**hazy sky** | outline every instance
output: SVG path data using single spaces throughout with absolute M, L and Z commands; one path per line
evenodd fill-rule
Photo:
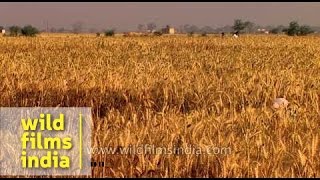
M 320 26 L 320 2 L 314 2 L 303 3 L 293 2 L 282 2 L 280 3 L 274 2 L 202 2 L 198 3 L 194 2 L 178 2 L 174 3 L 164 2 L 151 2 L 147 3 L 143 2 L 118 2 L 88 2 L 84 3 L 78 2 L 41 2 L 7 2 L 5 3 L 0 3 L 0 25 L 7 26 L 15 24 L 20 25 L 30 24 L 41 28 L 45 28 L 45 21 L 48 21 L 49 27 L 63 27 L 70 28 L 70 25 L 78 21 L 82 21 L 88 28 L 94 27 L 98 29 L 107 28 L 115 28 L 120 31 L 137 29 L 137 23 L 145 24 L 149 22 L 154 22 L 159 26 L 163 26 L 169 24 L 173 26 L 177 26 L 185 24 L 194 24 L 200 27 L 206 25 L 217 27 L 227 25 L 232 25 L 235 18 L 239 18 L 252 21 L 258 24 L 265 25 L 270 25 L 287 24 L 292 20 L 296 20 L 301 24 L 315 25 Z

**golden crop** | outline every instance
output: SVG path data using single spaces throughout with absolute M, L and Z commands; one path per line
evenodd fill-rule
M 45 107 L 66 106 L 88 106 L 93 108 L 94 122 L 93 147 L 110 147 L 123 148 L 131 145 L 150 144 L 160 147 L 185 147 L 192 145 L 203 148 L 210 147 L 227 147 L 232 150 L 229 154 L 194 154 L 170 155 L 166 154 L 94 155 L 93 160 L 105 162 L 106 166 L 93 168 L 93 175 L 97 177 L 320 177 L 320 155 L 318 138 L 320 133 L 320 38 L 315 36 L 299 37 L 275 36 L 242 36 L 238 39 L 214 37 L 113 37 L 109 38 L 77 35 L 53 36 L 48 35 L 34 38 L 19 38 L 0 37 L 0 106 L 41 106 Z M 288 109 L 280 110 L 272 110 L 272 100 L 277 97 L 285 97 L 290 103 Z

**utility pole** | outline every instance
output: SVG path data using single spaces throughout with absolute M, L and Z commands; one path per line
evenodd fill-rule
M 46 32 L 48 33 L 49 32 L 49 28 L 48 21 L 47 19 L 46 26 Z

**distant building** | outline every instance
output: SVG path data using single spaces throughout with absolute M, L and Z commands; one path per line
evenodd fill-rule
M 2 29 L 1 32 L 3 34 L 5 34 L 6 33 L 5 29 Z
M 171 27 L 169 29 L 169 34 L 174 34 L 175 33 L 175 29 Z
M 259 33 L 270 34 L 268 33 L 270 32 L 265 29 L 258 29 L 258 33 Z
M 147 30 L 147 33 L 152 33 L 156 32 L 156 30 Z
M 175 34 L 175 29 L 174 28 L 169 26 L 168 24 L 165 29 L 164 27 L 162 30 L 162 33 L 167 34 Z

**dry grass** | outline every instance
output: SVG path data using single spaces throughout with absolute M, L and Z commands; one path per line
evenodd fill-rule
M 320 177 L 320 164 L 318 139 L 320 124 L 319 98 L 320 94 L 320 37 L 250 36 L 237 39 L 213 37 L 118 37 L 107 38 L 88 36 L 66 36 L 62 37 L 56 36 L 45 36 L 34 38 L 0 38 L 0 106 L 86 106 L 93 107 L 94 123 L 93 146 L 126 147 L 130 145 L 149 144 L 165 147 L 195 145 L 201 147 L 212 146 L 232 148 L 231 154 L 223 155 L 95 155 L 93 160 L 106 162 L 105 168 L 93 168 L 93 176 L 98 177 Z M 289 109 L 280 111 L 271 110 L 272 100 L 276 97 L 286 97 L 290 103 Z

